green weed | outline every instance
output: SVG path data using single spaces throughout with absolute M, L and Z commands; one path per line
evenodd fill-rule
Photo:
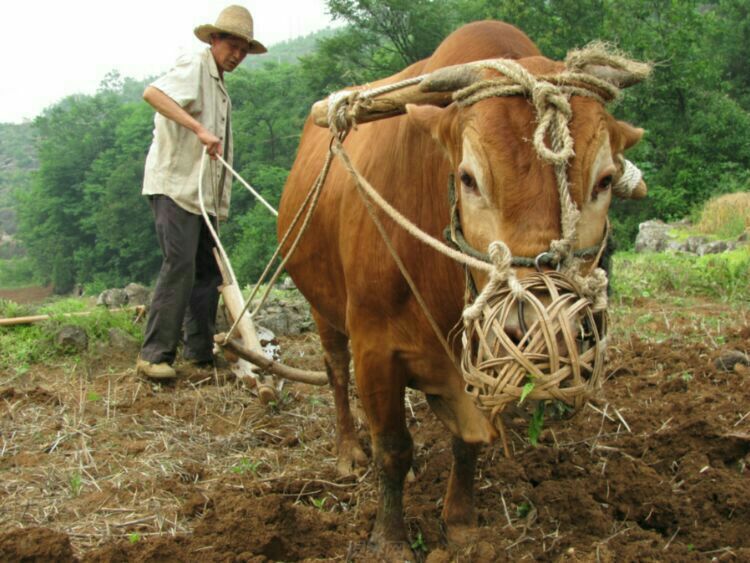
M 529 514 L 531 510 L 531 504 L 528 502 L 523 502 L 516 507 L 516 513 L 517 517 L 521 518 L 525 518 Z
M 325 505 L 327 498 L 325 497 L 316 498 L 312 497 L 311 500 L 312 504 L 319 510 L 324 510 Z
M 234 466 L 230 469 L 232 473 L 239 474 L 244 474 L 249 472 L 257 475 L 259 467 L 263 462 L 259 460 L 251 461 L 246 458 L 242 458 L 239 463 Z
M 75 472 L 69 476 L 69 486 L 72 496 L 75 497 L 79 496 L 83 486 L 82 477 L 79 472 Z
M 535 447 L 538 443 L 538 439 L 543 428 L 545 411 L 546 401 L 540 401 L 535 410 L 529 423 L 528 434 L 530 442 Z
M 522 392 L 518 404 L 521 405 L 531 392 L 534 390 L 535 386 L 534 382 L 531 380 L 529 380 L 522 389 Z
M 420 551 L 426 553 L 428 550 L 421 532 L 418 532 L 416 539 L 411 543 L 411 549 L 415 551 Z

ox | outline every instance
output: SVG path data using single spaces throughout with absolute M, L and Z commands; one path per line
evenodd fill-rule
M 287 264 L 288 272 L 311 305 L 324 350 L 326 368 L 335 399 L 339 472 L 346 473 L 367 460 L 356 438 L 348 396 L 350 348 L 358 393 L 369 424 L 373 455 L 379 481 L 379 503 L 371 539 L 375 545 L 406 540 L 402 509 L 403 484 L 412 462 L 412 440 L 407 429 L 404 402 L 406 386 L 422 391 L 435 414 L 453 434 L 453 463 L 441 516 L 449 529 L 459 533 L 475 525 L 473 482 L 479 446 L 492 442 L 498 433 L 465 392 L 462 376 L 444 350 L 387 249 L 345 169 L 334 162 L 308 230 Z M 553 168 L 538 157 L 529 141 L 534 135 L 536 117 L 528 98 L 494 96 L 469 106 L 407 105 L 407 114 L 359 126 L 343 143 L 352 161 L 384 198 L 427 233 L 439 239 L 451 216 L 446 186 L 451 175 L 456 177 L 456 193 L 465 239 L 476 248 L 485 250 L 492 241 L 504 240 L 514 255 L 534 257 L 547 250 L 561 232 L 560 206 Z M 606 224 L 612 184 L 622 172 L 619 156 L 641 138 L 643 131 L 612 118 L 599 101 L 574 94 L 570 124 L 575 153 L 568 170 L 571 197 L 580 212 L 577 247 L 600 245 Z M 460 63 L 495 58 L 517 59 L 531 74 L 549 76 L 561 71 L 563 64 L 546 59 L 521 31 L 505 23 L 485 21 L 466 25 L 447 37 L 432 56 L 377 84 L 387 84 Z M 461 319 L 466 283 L 464 269 L 413 238 L 385 217 L 386 231 L 444 336 Z M 285 233 L 326 158 L 331 133 L 308 120 L 280 205 L 278 235 Z M 487 282 L 482 272 L 472 272 L 478 288 Z M 645 183 L 635 191 L 644 196 Z

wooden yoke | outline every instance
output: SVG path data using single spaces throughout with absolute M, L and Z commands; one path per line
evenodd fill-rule
M 452 92 L 423 92 L 418 84 L 391 93 L 386 96 L 368 99 L 364 102 L 355 104 L 347 108 L 347 115 L 356 123 L 365 123 L 404 114 L 406 105 L 409 104 L 445 106 L 452 102 Z M 329 101 L 327 97 L 313 104 L 311 114 L 316 125 L 323 127 L 329 127 L 328 115 Z
M 227 269 L 216 248 L 212 250 L 221 272 L 223 282 L 219 289 L 231 324 L 234 322 L 242 312 L 237 328 L 239 339 L 245 347 L 263 356 L 264 352 L 256 333 L 251 317 L 244 309 L 244 299 L 238 286 L 231 278 Z M 256 373 L 257 368 L 249 362 L 231 353 L 227 354 L 225 349 L 225 358 L 230 362 L 232 370 L 237 377 L 245 381 L 251 381 L 257 384 L 259 398 L 264 405 L 277 399 L 272 377 L 262 376 Z

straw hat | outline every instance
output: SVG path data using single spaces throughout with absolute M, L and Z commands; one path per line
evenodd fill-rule
M 250 48 L 249 53 L 255 54 L 259 54 L 267 52 L 266 47 L 253 38 L 253 20 L 251 14 L 246 8 L 236 5 L 232 5 L 221 11 L 214 25 L 206 24 L 196 27 L 194 30 L 196 37 L 202 41 L 210 44 L 210 36 L 214 33 L 227 33 L 245 40 L 250 44 Z

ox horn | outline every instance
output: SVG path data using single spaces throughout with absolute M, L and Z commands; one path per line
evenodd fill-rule
M 480 74 L 481 70 L 474 66 L 463 64 L 446 67 L 436 70 L 432 72 L 424 78 L 420 84 L 420 90 L 423 92 L 452 92 L 467 87 L 481 79 Z
M 569 70 L 585 72 L 608 82 L 618 88 L 625 88 L 641 82 L 650 76 L 652 69 L 651 64 L 631 60 L 613 47 L 603 42 L 593 42 L 582 49 L 572 51 L 566 56 L 565 65 Z

